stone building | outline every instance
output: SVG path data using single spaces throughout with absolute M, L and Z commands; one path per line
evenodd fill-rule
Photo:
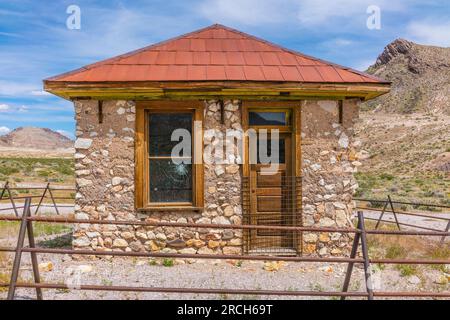
M 77 188 L 75 214 L 80 219 L 137 220 L 224 224 L 241 224 L 340 227 L 350 226 L 353 206 L 352 195 L 357 187 L 353 174 L 358 168 L 358 143 L 352 140 L 354 120 L 358 118 L 359 102 L 379 96 L 389 91 L 389 83 L 366 74 L 293 51 L 221 25 L 213 26 L 44 80 L 45 90 L 74 102 L 76 116 L 76 176 Z M 244 232 L 240 230 L 161 227 L 138 227 L 114 225 L 81 225 L 74 231 L 74 248 L 101 250 L 152 251 L 191 253 L 222 253 L 226 254 L 259 253 L 340 255 L 349 243 L 347 236 L 336 233 L 304 233 L 263 230 Z M 186 148 L 179 155 L 173 151 L 183 143 Z

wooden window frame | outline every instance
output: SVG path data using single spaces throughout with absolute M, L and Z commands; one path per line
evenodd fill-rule
M 254 107 L 247 107 L 248 117 L 248 128 L 252 128 L 257 130 L 262 129 L 266 129 L 270 130 L 273 129 L 277 129 L 281 132 L 290 132 L 293 125 L 293 108 L 291 107 L 279 108 L 281 107 L 258 107 L 252 108 Z M 277 113 L 285 113 L 286 125 L 250 125 L 250 112 L 258 112 L 262 113 L 266 112 Z
M 199 101 L 138 101 L 136 104 L 136 120 L 135 163 L 135 206 L 138 211 L 155 211 L 188 210 L 199 211 L 203 210 L 204 202 L 204 188 L 203 161 L 202 157 L 203 153 L 203 103 Z M 158 112 L 165 113 L 181 113 L 192 112 L 193 116 L 192 141 L 192 202 L 151 203 L 149 197 L 149 164 L 148 149 L 149 145 L 148 134 L 148 113 L 154 113 Z M 195 121 L 200 121 L 201 127 L 195 130 L 194 125 Z

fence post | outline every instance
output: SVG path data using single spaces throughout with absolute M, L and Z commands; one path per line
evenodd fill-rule
M 397 215 L 394 208 L 390 195 L 388 195 L 388 198 L 391 208 L 394 217 L 399 231 L 400 229 L 401 231 L 401 228 L 398 220 Z
M 2 200 L 5 192 L 6 190 L 7 185 L 8 187 L 9 181 L 6 181 L 3 187 L 2 191 L 0 195 L 0 200 Z
M 19 217 L 19 215 L 13 198 L 12 195 L 10 188 L 9 189 L 9 184 L 5 186 L 6 191 L 7 190 L 11 204 L 12 204 L 16 217 Z
M 41 197 L 34 213 L 36 216 L 38 213 L 38 211 L 42 203 L 47 191 L 49 187 L 50 183 L 47 183 L 47 185 Z
M 17 244 L 15 254 L 12 271 L 7 298 L 9 300 L 14 300 L 15 292 L 18 278 L 20 269 L 21 259 L 25 236 L 27 229 L 27 212 L 30 210 L 31 198 L 26 198 L 25 201 L 24 210 L 21 218 L 21 222 L 19 231 Z
M 354 265 L 354 262 L 349 262 L 347 269 L 345 278 L 343 286 L 342 292 L 348 292 L 348 290 Z M 352 259 L 356 258 L 357 254 L 357 252 L 360 240 L 360 229 L 358 233 L 357 231 L 355 234 L 351 252 L 350 257 Z M 342 295 L 341 300 L 345 300 L 347 296 L 343 296 Z M 359 227 L 359 220 L 358 222 L 358 229 Z
M 365 227 L 363 212 L 362 211 L 358 211 L 358 227 L 361 231 L 361 243 L 362 251 L 365 276 L 366 288 L 368 295 L 368 300 L 373 300 L 374 297 L 373 292 L 373 285 L 372 283 L 370 269 L 371 271 L 370 264 L 369 256 L 368 252 L 367 235 Z
M 37 254 L 36 252 L 31 252 L 31 259 L 34 279 L 35 284 L 40 283 L 40 278 Z M 30 248 L 34 248 L 36 247 L 35 242 L 32 221 L 27 219 L 27 227 L 29 246 Z M 42 290 L 41 288 L 36 288 L 36 294 L 37 300 L 41 300 L 43 299 Z M 31 217 L 31 211 L 29 207 L 27 212 L 24 211 L 24 214 L 26 214 L 26 218 Z
M 50 187 L 49 188 L 50 184 L 49 182 L 48 186 L 48 190 L 53 204 L 57 215 L 60 215 L 59 212 L 58 208 L 55 201 Z
M 450 220 L 449 220 L 445 230 L 444 232 L 449 232 L 450 228 Z M 445 239 L 447 236 L 445 235 L 443 236 L 442 237 L 440 243 L 442 246 L 444 243 Z
M 377 230 L 381 222 L 384 215 L 386 209 L 389 202 L 387 199 L 384 205 L 383 209 L 376 224 L 375 229 L 376 230 Z

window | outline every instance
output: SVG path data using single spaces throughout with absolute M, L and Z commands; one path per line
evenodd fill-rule
M 271 112 L 249 111 L 249 126 L 284 126 L 289 125 L 289 121 L 288 117 L 289 115 L 287 111 L 277 112 Z
M 163 210 L 168 208 L 172 209 L 176 208 L 187 209 L 191 208 L 200 210 L 203 205 L 203 168 L 201 162 L 201 156 L 203 151 L 201 125 L 203 107 L 200 103 L 192 102 L 143 102 L 137 104 L 136 143 L 136 208 L 146 210 Z M 181 143 L 185 146 L 191 147 L 173 153 L 174 147 Z M 172 138 L 173 133 L 181 132 L 185 133 L 182 138 L 177 134 Z
M 160 203 L 183 202 L 192 203 L 192 157 L 190 153 L 187 156 L 185 153 L 175 159 L 172 155 L 172 150 L 180 141 L 171 141 L 172 133 L 178 129 L 184 129 L 192 137 L 193 118 L 193 113 L 158 113 L 149 112 L 148 127 L 149 159 L 148 163 L 149 167 L 149 203 Z M 192 138 L 188 141 L 192 146 Z

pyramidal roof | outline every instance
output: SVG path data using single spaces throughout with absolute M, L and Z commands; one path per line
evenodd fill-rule
M 67 73 L 46 79 L 47 82 L 94 82 L 177 81 L 261 81 L 284 82 L 339 83 L 388 83 L 385 81 L 364 73 L 315 58 L 287 49 L 250 35 L 221 25 L 216 24 L 206 28 L 109 59 L 95 63 Z

